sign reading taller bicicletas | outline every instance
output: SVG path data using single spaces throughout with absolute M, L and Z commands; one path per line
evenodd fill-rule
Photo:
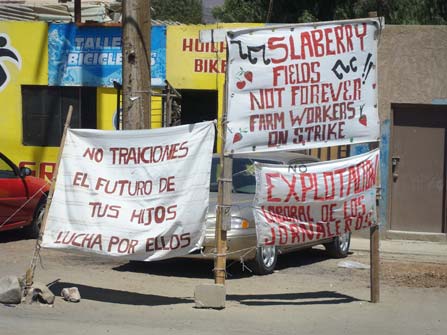
M 48 81 L 50 86 L 84 86 L 113 87 L 115 82 L 122 84 L 122 29 L 118 27 L 78 27 L 74 24 L 50 24 L 48 34 Z M 156 86 L 164 86 L 166 77 L 166 26 L 152 26 L 151 31 L 151 85 Z
M 185 255 L 202 244 L 209 199 L 209 185 L 214 136 L 214 126 L 211 121 L 192 125 L 150 130 L 109 131 L 89 130 L 69 130 L 67 136 L 58 173 L 55 191 L 49 212 L 43 240 L 43 247 L 73 250 L 140 260 L 154 260 Z
M 378 18 L 368 20 L 310 24 L 282 27 L 272 27 L 231 32 L 227 36 L 228 52 L 227 93 L 227 112 L 228 124 L 225 151 L 239 153 L 247 152 L 313 148 L 376 141 L 379 136 L 379 121 L 377 105 L 377 44 L 381 26 Z
M 263 164 L 256 164 L 256 176 L 257 182 L 254 209 L 258 245 L 296 245 L 323 240 L 328 240 L 341 235 L 364 229 L 377 225 L 376 204 L 376 182 L 379 163 L 379 149 L 367 153 L 339 160 L 289 166 L 283 166 Z

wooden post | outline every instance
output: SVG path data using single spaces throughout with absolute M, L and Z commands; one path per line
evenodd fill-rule
M 61 141 L 60 147 L 56 164 L 49 193 L 46 204 L 43 218 L 38 237 L 36 243 L 32 260 L 29 269 L 26 271 L 25 280 L 26 289 L 28 289 L 32 286 L 34 277 L 35 270 L 40 252 L 42 239 L 46 224 L 49 210 L 54 192 L 61 158 L 63 150 L 65 144 L 65 140 L 67 131 L 70 126 L 71 119 L 73 110 L 73 106 L 71 104 L 69 107 L 67 116 Z
M 82 22 L 81 5 L 81 0 L 75 0 L 74 5 L 74 9 L 75 23 L 77 24 L 81 24 Z
M 380 299 L 380 253 L 379 249 L 380 233 L 379 224 L 380 226 L 380 209 L 381 189 L 382 188 L 378 187 L 376 197 L 376 210 L 378 221 L 378 225 L 370 228 L 370 294 L 372 303 L 378 303 Z M 371 150 L 375 149 L 379 147 L 379 142 L 375 142 L 370 145 Z M 378 178 L 377 180 L 381 181 L 380 167 L 379 163 L 378 172 Z
M 370 279 L 371 301 L 373 303 L 378 303 L 380 299 L 380 265 L 379 242 L 379 236 L 380 238 L 379 229 L 379 225 L 370 228 Z
M 227 232 L 231 227 L 231 209 L 232 201 L 231 197 L 232 193 L 232 165 L 233 161 L 231 157 L 225 154 L 225 141 L 227 129 L 227 124 L 226 120 L 227 114 L 227 106 L 226 101 L 227 93 L 227 84 L 225 81 L 223 113 L 220 126 L 222 137 L 220 152 L 220 159 L 221 173 L 218 182 L 218 197 L 216 221 L 215 234 L 217 255 L 215 259 L 215 266 L 214 270 L 215 278 L 215 284 L 225 284 L 226 274 L 226 263 L 227 241 Z
M 217 255 L 215 261 L 215 266 L 214 270 L 215 274 L 215 284 L 225 284 L 226 274 L 226 262 L 227 240 L 227 230 L 229 230 L 231 223 L 231 203 L 232 181 L 232 158 L 221 153 L 221 174 L 218 185 L 218 199 L 216 223 L 215 234 Z
M 378 303 L 380 299 L 380 258 L 379 245 L 380 235 L 379 231 L 380 217 L 380 213 L 379 209 L 380 203 L 380 195 L 377 199 L 377 207 L 378 225 L 370 228 L 370 294 L 372 303 Z M 368 12 L 368 15 L 370 18 L 377 17 L 377 12 Z M 379 147 L 379 142 L 371 144 L 370 150 Z M 379 167 L 379 171 L 378 175 L 380 176 L 380 164 Z
M 150 0 L 123 0 L 123 22 L 122 51 L 123 57 L 122 61 L 123 91 L 123 129 L 149 129 L 151 126 L 151 88 L 150 61 L 151 63 L 150 50 L 151 46 L 150 41 L 151 27 L 150 4 Z

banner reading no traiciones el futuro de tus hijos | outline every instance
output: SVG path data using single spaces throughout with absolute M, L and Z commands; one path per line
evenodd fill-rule
M 339 160 L 289 166 L 272 165 L 256 163 L 256 173 L 257 185 L 254 206 L 258 245 L 296 245 L 335 237 L 347 233 L 369 228 L 377 224 L 376 205 L 376 180 L 379 163 L 379 149 L 364 154 Z
M 43 247 L 65 249 L 140 260 L 155 260 L 185 255 L 202 245 L 209 200 L 209 185 L 214 136 L 214 125 L 211 121 L 198 124 L 151 130 L 107 131 L 95 130 L 68 130 L 59 168 L 54 196 L 50 207 L 43 239 Z
M 282 27 L 269 27 L 231 32 L 227 36 L 228 51 L 227 94 L 228 124 L 225 151 L 236 153 L 295 149 L 305 149 L 377 141 L 380 132 L 377 104 L 377 44 L 381 28 L 381 19 L 362 20 L 319 23 Z

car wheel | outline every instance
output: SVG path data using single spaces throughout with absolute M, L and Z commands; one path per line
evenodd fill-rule
M 41 201 L 37 207 L 35 212 L 33 221 L 30 225 L 25 228 L 26 230 L 27 235 L 32 238 L 38 238 L 41 226 L 43 221 L 43 217 L 45 212 L 45 201 Z
M 336 258 L 344 258 L 348 256 L 349 250 L 350 245 L 351 233 L 345 233 L 345 234 L 335 237 L 331 242 L 324 244 L 326 250 L 331 257 Z
M 276 246 L 262 246 L 258 247 L 254 261 L 251 263 L 253 272 L 257 275 L 265 275 L 273 273 L 277 262 L 277 258 L 278 254 Z

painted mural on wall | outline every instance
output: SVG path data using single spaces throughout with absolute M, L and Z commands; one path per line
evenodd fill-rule
M 8 84 L 10 80 L 10 75 L 8 70 L 4 63 L 5 61 L 10 62 L 16 65 L 19 70 L 21 67 L 21 58 L 19 53 L 11 44 L 8 34 L 0 33 L 0 91 L 2 91 Z
M 0 123 L 2 127 L 0 134 L 0 151 L 6 155 L 17 165 L 29 167 L 35 176 L 49 179 L 53 171 L 58 151 L 54 148 L 46 148 L 35 146 L 24 146 L 22 142 L 23 132 L 22 88 L 27 85 L 38 86 L 47 86 L 47 68 L 47 41 L 48 31 L 46 22 L 34 22 L 2 21 L 0 25 L 0 58 L 1 76 L 0 99 L 2 106 L 0 113 Z
M 82 86 L 113 87 L 113 81 L 121 83 L 122 79 L 122 43 L 121 36 L 123 30 L 119 27 L 78 27 L 74 24 L 51 24 L 48 33 L 48 49 L 49 53 L 48 74 L 49 85 L 58 86 Z M 164 86 L 166 74 L 166 26 L 153 26 L 151 32 L 151 82 L 153 86 Z

